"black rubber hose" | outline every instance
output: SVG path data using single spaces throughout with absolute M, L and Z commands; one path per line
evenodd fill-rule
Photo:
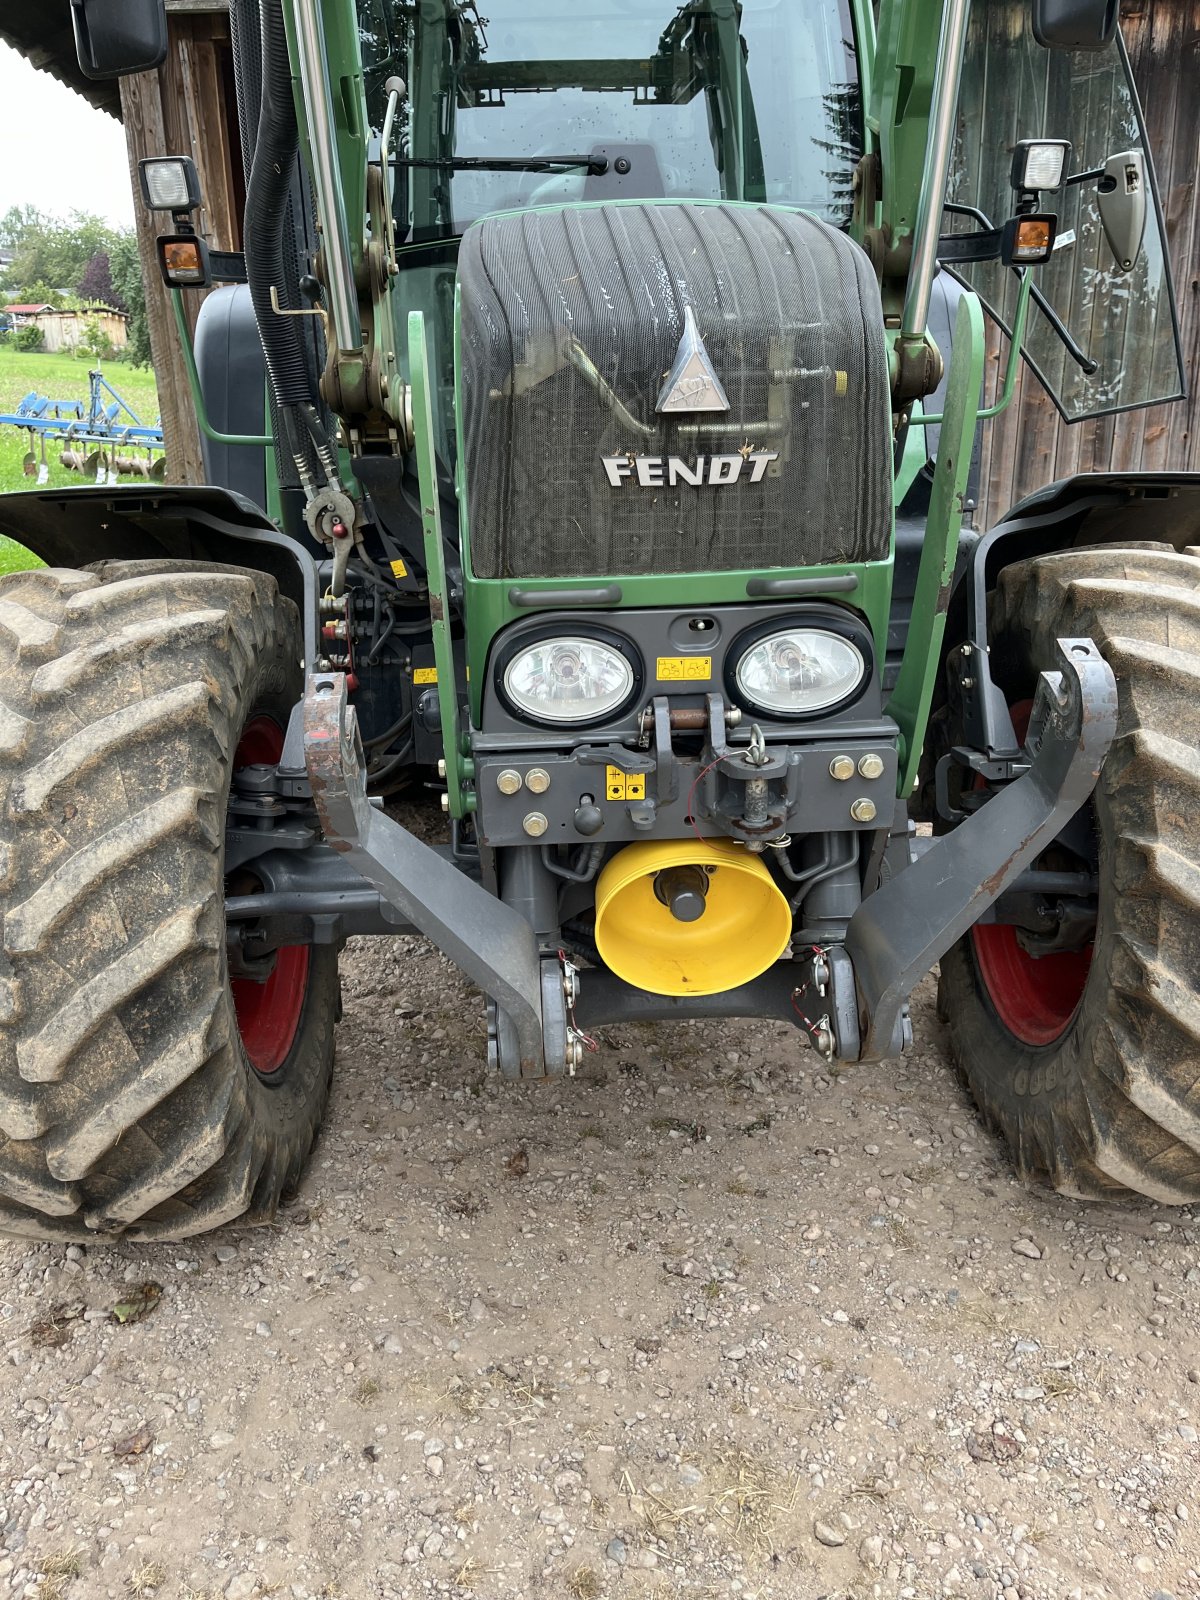
M 287 218 L 289 189 L 297 152 L 298 134 L 281 0 L 259 0 L 262 47 L 261 107 L 247 193 L 244 245 L 251 296 L 275 401 L 281 407 L 313 404 L 314 400 L 298 319 L 278 315 L 271 305 L 271 288 L 275 286 L 281 307 L 297 310 L 297 289 L 285 268 L 284 229 Z
M 244 175 L 248 184 L 251 174 L 253 157 L 261 106 L 262 51 L 259 21 L 259 0 L 230 0 L 230 27 L 234 82 L 240 134 Z

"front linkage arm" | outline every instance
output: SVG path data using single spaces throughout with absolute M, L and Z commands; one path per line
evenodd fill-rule
M 1054 838 L 1091 795 L 1116 731 L 1117 695 L 1114 674 L 1090 639 L 1067 638 L 1056 641 L 1062 671 L 1040 674 L 1026 745 L 1033 758 L 1029 769 L 864 901 L 849 922 L 845 945 L 854 967 L 863 1025 L 862 1060 L 879 1060 L 895 1054 L 894 1037 L 904 1005 L 916 984 Z
M 569 1044 L 562 968 L 540 954 L 533 930 L 520 913 L 496 898 L 398 823 L 373 807 L 366 793 L 365 762 L 353 708 L 348 706 L 344 674 L 318 673 L 308 677 L 304 706 L 304 753 L 309 780 L 325 839 L 416 929 L 431 939 L 495 1002 L 514 1038 L 521 1077 L 564 1072 Z

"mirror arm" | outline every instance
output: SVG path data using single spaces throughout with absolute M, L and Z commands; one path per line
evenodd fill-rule
M 1031 283 L 1029 293 L 1032 300 L 1045 317 L 1069 355 L 1086 375 L 1093 375 L 1100 365 L 1083 351 L 1042 292 L 1036 285 Z M 954 214 L 967 216 L 980 223 L 983 228 L 994 232 L 990 218 L 978 207 L 956 202 L 946 202 L 943 209 Z M 1020 279 L 1028 269 L 1013 267 Z M 1077 178 L 1070 178 L 1067 182 L 1076 182 Z M 1089 175 L 1079 175 L 1079 181 Z
M 1102 179 L 1106 176 L 1104 168 L 1098 168 L 1070 175 L 1063 180 L 1064 186 L 1073 186 Z
M 1067 352 L 1086 375 L 1092 375 L 1099 369 L 1099 363 L 1085 353 L 1074 339 L 1070 331 L 1036 285 L 1031 285 L 1031 298 L 1045 317 Z

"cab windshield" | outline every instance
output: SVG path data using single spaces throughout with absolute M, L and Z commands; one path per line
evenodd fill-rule
M 839 226 L 850 216 L 852 170 L 861 152 L 861 110 L 852 30 L 844 0 L 631 0 L 418 0 L 360 0 L 360 34 L 372 124 L 377 131 L 383 117 L 385 78 L 396 73 L 410 86 L 395 140 L 395 214 L 410 244 L 456 237 L 475 219 L 491 211 L 577 201 L 656 198 L 729 199 L 797 205 Z M 578 165 L 548 171 L 546 158 L 577 157 Z M 471 165 L 488 159 L 510 164 L 502 171 Z M 521 171 L 522 159 L 541 164 Z

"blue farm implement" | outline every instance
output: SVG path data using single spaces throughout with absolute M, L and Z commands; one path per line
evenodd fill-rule
M 59 462 L 64 468 L 82 473 L 98 483 L 115 483 L 122 475 L 161 480 L 166 472 L 162 424 L 147 427 L 98 370 L 89 371 L 88 401 L 56 400 L 31 392 L 22 399 L 14 413 L 0 413 L 0 423 L 23 428 L 29 435 L 29 447 L 22 462 L 26 476 L 35 478 L 40 486 L 48 482 L 47 442 L 60 447 Z

